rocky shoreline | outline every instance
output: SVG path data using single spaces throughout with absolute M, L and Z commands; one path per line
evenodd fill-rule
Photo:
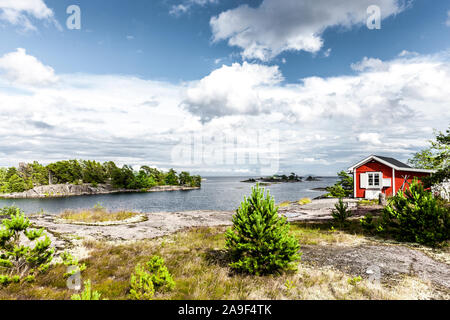
M 88 195 L 113 194 L 114 193 L 132 193 L 153 192 L 176 191 L 182 191 L 200 189 L 200 187 L 174 186 L 170 185 L 160 186 L 156 186 L 146 190 L 117 189 L 108 184 L 100 184 L 95 187 L 89 184 L 82 184 L 78 185 L 70 184 L 55 184 L 49 185 L 39 186 L 23 192 L 18 193 L 0 194 L 0 198 L 7 199 L 34 199 L 49 198 L 66 197 Z

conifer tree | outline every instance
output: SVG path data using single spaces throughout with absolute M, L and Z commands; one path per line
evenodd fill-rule
M 10 219 L 4 219 L 0 228 L 0 283 L 5 284 L 12 282 L 17 282 L 23 279 L 31 280 L 39 272 L 44 272 L 48 269 L 53 258 L 54 250 L 51 246 L 51 242 L 47 235 L 44 233 L 44 229 L 30 229 L 31 223 L 25 215 L 23 211 L 16 207 L 6 207 L 0 211 L 6 212 L 10 215 Z M 27 247 L 21 239 L 26 240 L 31 244 Z
M 226 247 L 233 261 L 229 266 L 238 271 L 259 275 L 273 273 L 292 268 L 294 262 L 300 259 L 301 253 L 299 253 L 299 243 L 289 232 L 290 227 L 285 217 L 279 216 L 278 211 L 273 198 L 269 193 L 264 197 L 265 190 L 257 185 L 252 190 L 250 198 L 245 197 L 233 218 L 233 227 L 227 230 L 226 235 Z

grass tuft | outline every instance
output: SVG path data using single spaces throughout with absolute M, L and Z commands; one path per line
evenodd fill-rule
M 65 211 L 60 214 L 59 217 L 70 222 L 82 222 L 86 223 L 107 222 L 113 222 L 126 220 L 134 217 L 138 215 L 139 213 L 127 211 L 108 212 L 107 210 L 102 208 L 100 209 L 93 208 L 95 209 L 90 209 L 78 211 L 68 210 Z

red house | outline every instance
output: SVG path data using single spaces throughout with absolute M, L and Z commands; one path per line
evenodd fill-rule
M 358 198 L 373 199 L 378 198 L 379 194 L 383 193 L 387 196 L 393 196 L 398 190 L 407 188 L 414 178 L 422 179 L 422 177 L 431 175 L 434 171 L 433 170 L 415 169 L 393 158 L 373 155 L 371 155 L 349 168 L 348 172 L 353 174 L 354 180 L 354 198 Z

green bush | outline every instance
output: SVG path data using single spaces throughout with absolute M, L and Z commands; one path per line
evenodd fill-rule
M 450 209 L 444 206 L 429 192 L 424 190 L 422 184 L 415 180 L 410 184 L 409 190 L 404 191 L 400 190 L 395 196 L 390 199 L 388 205 L 383 209 L 382 224 L 383 230 L 394 234 L 399 240 L 415 242 L 432 246 L 436 246 L 445 241 L 450 239 Z
M 327 196 L 335 198 L 343 198 L 347 196 L 347 194 L 346 192 L 341 185 L 332 185 L 334 186 L 328 187 L 326 189 L 329 193 L 328 192 Z
M 29 220 L 19 208 L 3 208 L 2 211 L 7 211 L 10 215 L 10 219 L 4 219 L 0 231 L 0 274 L 3 280 L 0 281 L 4 283 L 9 279 L 25 278 L 29 276 L 33 276 L 38 272 L 45 272 L 48 268 L 53 258 L 54 249 L 50 247 L 51 243 L 50 239 L 44 234 L 43 229 L 29 229 L 31 224 Z M 26 237 L 30 242 L 29 246 L 24 245 L 21 241 L 21 237 Z M 38 239 L 44 236 L 44 239 L 40 240 Z
M 73 267 L 71 271 L 64 274 L 64 277 L 68 277 L 77 273 L 80 272 L 80 273 L 86 269 L 86 265 L 84 263 L 80 266 L 78 259 L 77 259 L 67 251 L 64 251 L 61 255 L 62 263 L 68 267 Z
M 175 283 L 171 275 L 164 263 L 164 259 L 158 256 L 153 256 L 146 264 L 146 269 L 139 264 L 135 267 L 135 272 L 131 277 L 130 284 L 131 288 L 129 297 L 135 300 L 151 300 L 153 297 L 156 291 L 168 291 L 174 289 Z
M 80 296 L 80 294 L 75 294 L 71 296 L 71 300 L 100 300 L 101 295 L 100 293 L 96 291 L 92 291 L 91 285 L 91 281 L 89 280 L 88 280 L 84 282 L 84 289 Z
M 352 216 L 352 214 L 350 210 L 348 210 L 348 204 L 344 202 L 342 198 L 340 198 L 338 202 L 338 203 L 335 204 L 335 208 L 332 212 L 332 216 L 335 222 L 342 224 L 346 222 L 348 218 Z
M 233 218 L 233 227 L 227 230 L 226 235 L 226 247 L 233 261 L 229 266 L 237 271 L 258 275 L 272 273 L 292 268 L 294 262 L 300 259 L 299 244 L 295 237 L 289 234 L 290 226 L 285 217 L 278 216 L 278 208 L 269 193 L 264 197 L 265 190 L 257 185 L 252 190 L 250 198 L 245 197 Z
M 364 217 L 360 219 L 360 222 L 363 229 L 368 232 L 372 232 L 376 228 L 376 224 L 374 222 L 372 214 L 369 213 Z
M 348 174 L 344 171 L 342 171 L 338 173 L 338 177 L 339 181 L 334 185 L 326 188 L 328 192 L 327 196 L 337 198 L 342 198 L 350 196 L 353 192 L 353 177 Z

